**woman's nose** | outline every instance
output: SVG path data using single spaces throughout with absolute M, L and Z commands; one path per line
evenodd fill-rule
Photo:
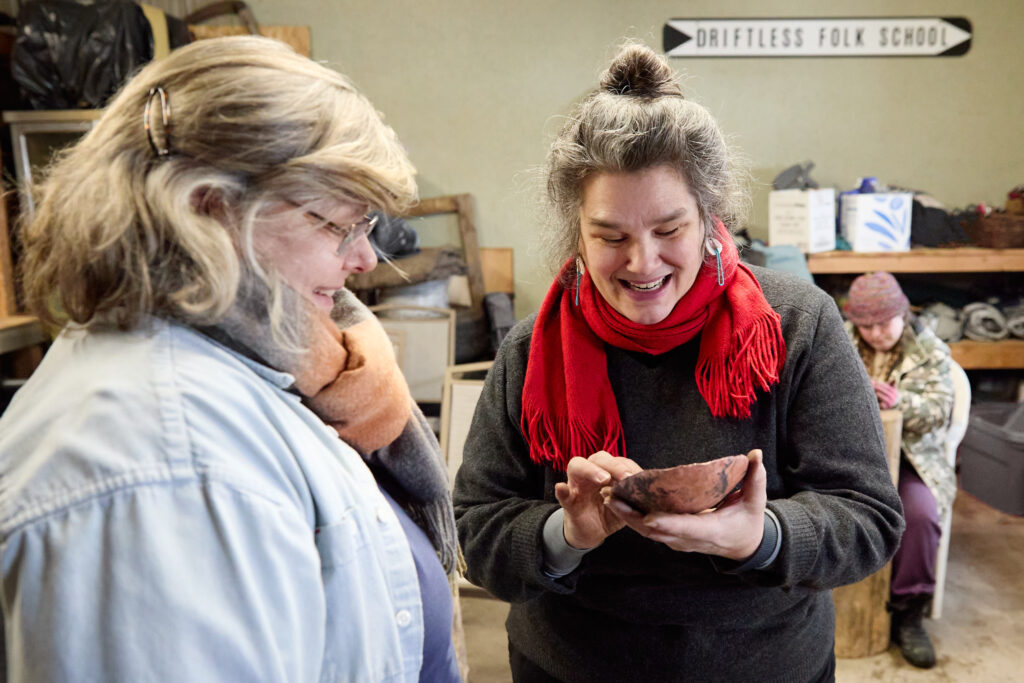
M 362 235 L 349 246 L 345 253 L 345 269 L 350 272 L 363 273 L 372 271 L 376 267 L 378 260 L 375 252 L 369 241 L 368 235 Z
M 654 241 L 646 236 L 641 236 L 634 240 L 629 249 L 629 269 L 640 274 L 649 273 L 658 265 L 659 257 L 659 253 L 658 248 Z

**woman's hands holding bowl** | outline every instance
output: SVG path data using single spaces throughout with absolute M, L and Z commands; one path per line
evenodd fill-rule
M 678 551 L 703 553 L 738 560 L 745 560 L 756 551 L 762 540 L 766 500 L 766 474 L 760 449 L 754 449 L 747 454 L 748 465 L 739 491 L 729 494 L 715 509 L 697 513 L 680 514 L 670 512 L 652 511 L 646 514 L 635 509 L 613 493 L 610 485 L 601 488 L 605 508 L 613 512 L 619 522 L 607 524 L 614 532 L 624 524 L 651 540 L 661 542 Z

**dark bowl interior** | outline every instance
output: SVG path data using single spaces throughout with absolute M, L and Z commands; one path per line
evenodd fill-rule
M 612 486 L 612 494 L 627 502 L 634 508 L 644 514 L 655 511 L 678 513 L 698 513 L 718 505 L 728 494 L 737 489 L 746 474 L 748 459 L 746 455 L 732 455 L 705 462 L 678 466 L 670 468 L 644 470 L 619 481 Z

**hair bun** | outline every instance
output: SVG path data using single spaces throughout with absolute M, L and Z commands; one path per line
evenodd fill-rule
M 618 53 L 601 79 L 600 88 L 614 94 L 628 96 L 651 98 L 666 96 L 682 96 L 682 91 L 675 79 L 675 75 L 664 58 L 645 46 L 637 44 L 627 44 Z

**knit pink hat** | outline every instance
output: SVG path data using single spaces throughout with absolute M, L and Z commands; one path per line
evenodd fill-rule
M 909 302 L 894 276 L 887 272 L 878 271 L 859 276 L 853 282 L 850 288 L 848 300 L 843 309 L 847 318 L 856 325 L 865 326 L 887 321 L 909 311 Z

